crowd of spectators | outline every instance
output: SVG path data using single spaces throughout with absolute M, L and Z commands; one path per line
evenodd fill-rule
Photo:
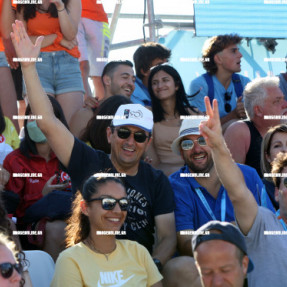
M 40 249 L 49 253 L 57 263 L 52 286 L 103 286 L 107 284 L 125 284 L 129 286 L 179 287 L 222 286 L 228 283 L 232 286 L 243 287 L 285 286 L 287 261 L 286 233 L 287 215 L 287 127 L 286 74 L 252 80 L 240 75 L 242 55 L 239 48 L 242 38 L 235 34 L 214 36 L 206 41 L 202 49 L 203 65 L 206 73 L 191 81 L 188 96 L 183 85 L 180 73 L 168 62 L 172 51 L 159 43 L 146 43 L 139 46 L 133 55 L 134 63 L 127 60 L 108 61 L 110 34 L 107 17 L 101 3 L 95 0 L 43 0 L 41 4 L 26 4 L 12 5 L 11 0 L 0 0 L 0 191 L 0 281 L 14 282 L 12 286 L 31 286 L 29 276 L 22 276 L 21 249 Z M 17 122 L 17 95 L 22 86 L 22 79 L 13 81 L 12 69 L 23 73 L 23 88 L 19 116 L 24 112 L 25 120 Z M 12 236 L 12 230 L 27 231 L 27 236 Z M 15 225 L 11 219 L 12 215 L 18 219 Z M 17 249 L 10 244 L 11 239 L 16 243 Z M 92 78 L 93 88 L 89 84 L 88 77 Z

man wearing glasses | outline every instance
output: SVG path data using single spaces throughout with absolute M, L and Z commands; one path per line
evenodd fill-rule
M 287 234 L 287 182 L 286 176 L 287 170 L 287 157 L 285 153 L 279 153 L 274 161 L 272 169 L 273 177 L 273 181 L 275 185 L 275 197 L 279 204 L 280 210 L 275 214 L 263 207 L 259 207 L 256 203 L 252 194 L 243 179 L 242 173 L 231 157 L 222 135 L 218 112 L 217 102 L 213 103 L 212 109 L 207 98 L 205 102 L 210 119 L 201 125 L 200 130 L 208 140 L 208 144 L 212 150 L 212 154 L 218 175 L 224 185 L 231 200 L 236 218 L 237 224 L 245 238 L 248 253 L 255 265 L 254 271 L 248 275 L 248 280 L 249 286 L 259 287 L 266 286 L 286 286 L 287 254 L 286 236 Z
M 211 154 L 211 150 L 207 145 L 204 138 L 200 133 L 199 126 L 201 119 L 184 119 L 180 129 L 178 138 L 175 139 L 172 145 L 173 152 L 180 154 L 184 160 L 185 164 L 180 170 L 174 173 L 169 177 L 175 196 L 176 207 L 175 212 L 178 245 L 181 255 L 187 255 L 192 256 L 190 240 L 192 236 L 184 234 L 196 230 L 204 224 L 212 220 L 217 220 L 230 222 L 235 221 L 232 205 L 224 187 L 221 183 L 214 167 L 214 163 Z M 263 187 L 262 182 L 254 169 L 247 166 L 239 165 L 239 167 L 243 172 L 246 184 L 252 192 L 257 202 L 259 202 L 258 193 Z
M 228 126 L 232 122 L 246 117 L 242 99 L 242 92 L 246 84 L 250 82 L 249 78 L 236 74 L 241 71 L 241 61 L 242 55 L 239 50 L 238 46 L 241 42 L 242 38 L 235 34 L 231 35 L 219 35 L 208 39 L 204 44 L 202 51 L 202 64 L 207 73 L 200 76 L 191 82 L 189 94 L 191 95 L 196 94 L 196 96 L 191 98 L 190 104 L 196 106 L 200 111 L 205 112 L 204 97 L 208 95 L 211 101 L 213 98 L 218 100 L 221 122 L 224 128 Z
M 35 115 L 42 115 L 43 120 L 37 121 L 39 127 L 45 135 L 54 152 L 65 168 L 69 171 L 72 182 L 72 186 L 74 193 L 87 177 L 97 172 L 103 172 L 109 168 L 111 173 L 118 173 L 125 174 L 124 180 L 130 204 L 124 229 L 128 239 L 134 240 L 145 246 L 152 255 L 159 269 L 175 252 L 176 241 L 173 194 L 168 180 L 161 171 L 155 170 L 147 163 L 140 160 L 151 140 L 150 138 L 153 125 L 153 119 L 151 111 L 138 104 L 123 105 L 119 107 L 112 122 L 112 126 L 107 129 L 107 136 L 111 146 L 111 156 L 91 148 L 73 136 L 69 130 L 54 116 L 49 100 L 42 87 L 37 74 L 34 62 L 22 62 L 22 69 L 27 88 L 29 102 Z M 18 57 L 28 58 L 37 57 L 39 52 L 43 37 L 39 37 L 34 46 L 29 39 L 22 22 L 17 21 L 13 27 L 12 40 Z M 158 240 L 153 249 L 155 227 Z

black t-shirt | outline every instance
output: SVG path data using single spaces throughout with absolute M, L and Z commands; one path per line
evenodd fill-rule
M 126 176 L 124 180 L 128 196 L 130 200 L 129 211 L 128 209 L 127 217 L 122 229 L 126 231 L 126 236 L 121 236 L 118 238 L 125 238 L 136 241 L 146 247 L 151 254 L 154 241 L 153 235 L 155 223 L 154 216 L 173 212 L 175 208 L 172 189 L 167 178 L 160 170 L 156 170 L 146 163 L 141 160 L 137 175 L 133 176 Z M 97 172 L 106 172 L 106 169 L 111 168 L 109 172 L 113 173 L 117 172 L 113 166 L 109 158 L 104 152 L 92 149 L 84 143 L 75 138 L 75 141 L 67 171 L 71 178 L 72 184 L 72 188 L 74 192 L 81 187 L 83 183 L 88 177 Z

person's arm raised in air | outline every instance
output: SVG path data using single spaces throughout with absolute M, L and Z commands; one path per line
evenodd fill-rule
M 200 131 L 205 138 L 208 146 L 211 148 L 214 162 L 217 173 L 222 183 L 227 191 L 234 208 L 236 218 L 242 232 L 247 235 L 252 226 L 256 217 L 258 208 L 257 204 L 252 194 L 247 187 L 242 173 L 233 160 L 224 140 L 222 133 L 218 109 L 218 104 L 216 100 L 213 101 L 213 108 L 212 108 L 208 97 L 204 98 L 206 108 L 206 112 L 209 117 L 208 121 L 201 122 L 200 127 Z
M 26 84 L 28 100 L 30 104 L 33 114 L 37 116 L 42 116 L 42 119 L 37 120 L 37 124 L 45 135 L 53 151 L 65 167 L 68 166 L 74 142 L 74 137 L 64 125 L 55 117 L 52 106 L 44 90 L 41 85 L 35 66 L 35 62 L 22 62 L 21 65 L 24 79 Z M 11 34 L 12 41 L 16 51 L 18 58 L 37 58 L 39 54 L 41 45 L 43 38 L 42 36 L 37 38 L 35 45 L 34 46 L 26 32 L 22 22 L 16 20 L 15 24 L 12 25 L 13 31 Z

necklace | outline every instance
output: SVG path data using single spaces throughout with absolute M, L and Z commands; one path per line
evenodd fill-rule
M 96 249 L 94 245 L 93 241 L 89 236 L 87 239 L 83 241 L 85 245 L 87 245 L 90 249 L 96 253 L 104 255 L 107 261 L 109 260 L 109 256 L 114 252 L 117 246 L 116 243 L 114 248 L 111 252 L 107 253 L 104 253 Z

